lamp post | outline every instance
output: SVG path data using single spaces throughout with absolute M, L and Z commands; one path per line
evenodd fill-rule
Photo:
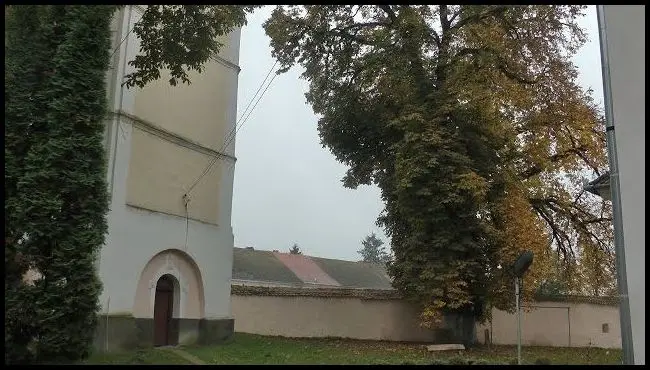
M 515 293 L 517 317 L 517 363 L 521 366 L 521 340 L 522 342 L 521 333 L 521 288 L 523 276 L 528 270 L 533 261 L 533 252 L 529 251 L 522 252 L 513 265 L 513 269 L 515 277 Z

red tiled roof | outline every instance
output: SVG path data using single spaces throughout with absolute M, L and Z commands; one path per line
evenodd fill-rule
M 305 283 L 333 286 L 342 286 L 324 271 L 313 261 L 309 257 L 302 255 L 297 255 L 275 252 L 274 254 L 279 261 L 280 261 L 300 279 Z

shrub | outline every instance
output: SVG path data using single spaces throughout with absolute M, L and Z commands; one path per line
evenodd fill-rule
M 109 63 L 110 31 L 109 25 L 115 6 L 57 6 L 39 5 L 11 7 L 6 16 L 6 110 L 5 137 L 8 148 L 5 152 L 10 159 L 10 206 L 6 206 L 5 230 L 14 238 L 5 249 L 5 267 L 14 264 L 19 255 L 24 262 L 22 269 L 12 272 L 9 285 L 5 281 L 5 363 L 28 362 L 46 363 L 75 361 L 89 356 L 97 323 L 98 301 L 101 285 L 95 269 L 95 259 L 103 243 L 107 227 L 105 216 L 108 208 L 103 137 L 106 100 L 105 72 Z M 23 283 L 22 277 L 29 267 L 41 273 L 41 278 L 30 285 Z M 21 41 L 30 38 L 37 44 L 21 46 Z M 22 30 L 25 19 L 31 25 Z M 30 307 L 30 312 L 22 312 L 24 307 Z M 28 55 L 37 47 L 36 55 Z

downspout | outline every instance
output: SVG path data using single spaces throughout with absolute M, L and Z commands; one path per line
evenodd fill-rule
M 610 173 L 611 198 L 613 211 L 614 243 L 615 249 L 620 312 L 621 335 L 623 354 L 623 365 L 634 365 L 634 358 L 632 336 L 632 332 L 625 257 L 624 240 L 622 220 L 622 205 L 620 195 L 620 187 L 613 111 L 613 103 L 611 95 L 611 80 L 608 53 L 608 43 L 606 29 L 607 28 L 603 5 L 597 5 L 597 10 L 600 44 L 604 99 L 606 135 Z

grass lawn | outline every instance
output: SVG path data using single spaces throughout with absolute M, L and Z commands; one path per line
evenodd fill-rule
M 167 349 L 145 349 L 134 352 L 114 353 L 101 353 L 95 354 L 82 363 L 85 364 L 110 364 L 114 365 L 123 364 L 161 365 L 170 364 L 191 364 L 190 362 Z
M 512 363 L 516 356 L 516 348 L 512 346 L 477 347 L 466 351 L 427 352 L 425 347 L 420 344 L 350 340 L 344 339 L 298 339 L 271 337 L 237 333 L 231 341 L 225 344 L 205 347 L 189 346 L 181 349 L 208 364 L 427 364 L 446 363 L 467 364 L 468 360 L 475 363 L 504 364 Z M 573 348 L 527 347 L 523 349 L 523 362 L 531 364 L 538 360 L 548 360 L 552 364 L 621 364 L 621 351 L 596 348 Z M 167 349 L 152 349 L 129 354 L 112 354 L 93 356 L 85 363 L 94 364 L 106 363 L 115 364 L 188 364 L 186 360 Z

